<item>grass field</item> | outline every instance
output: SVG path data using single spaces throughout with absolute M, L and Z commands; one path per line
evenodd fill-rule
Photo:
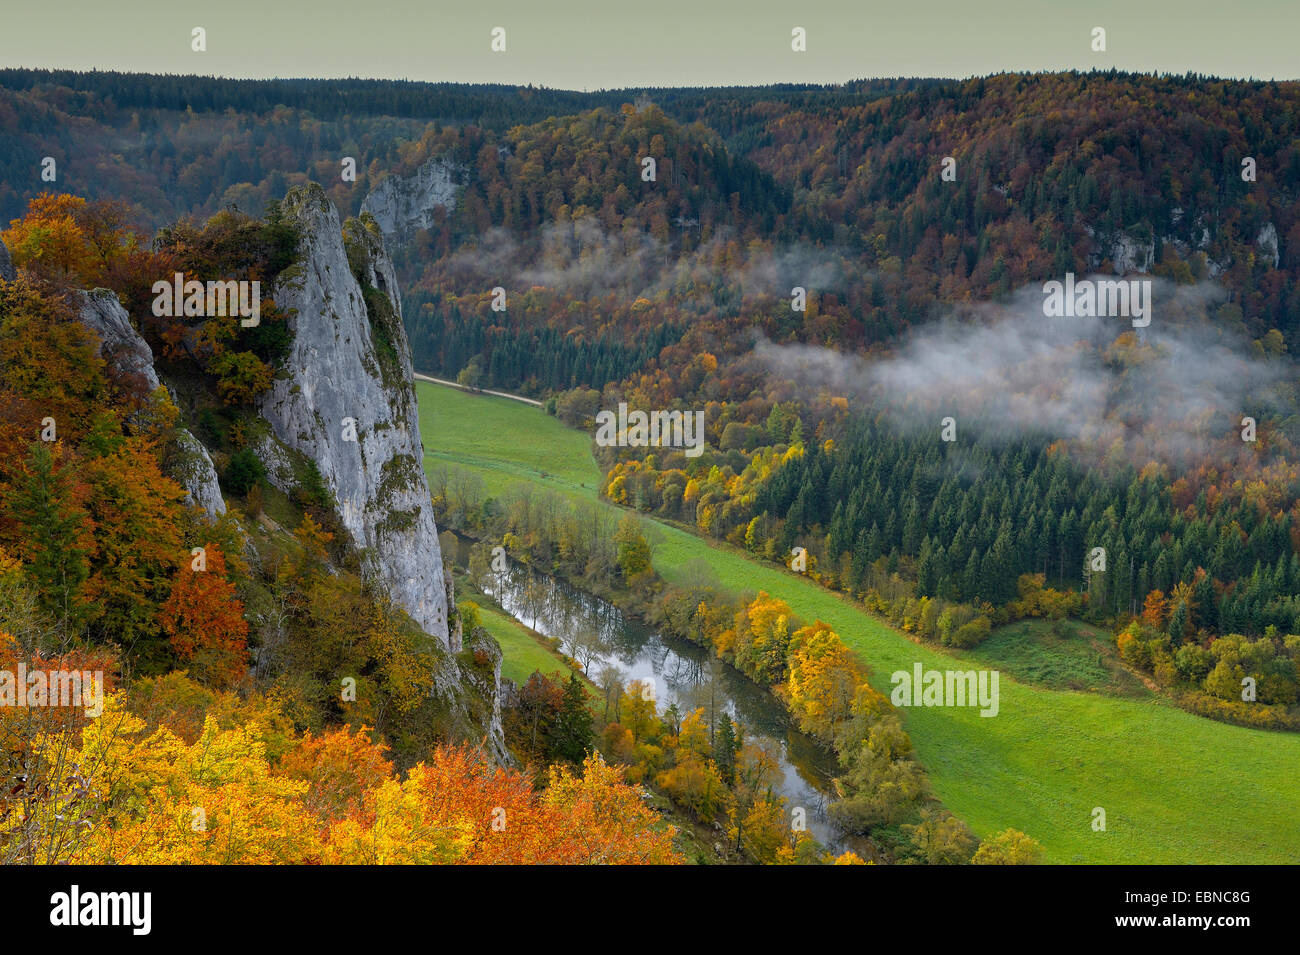
M 775 565 L 757 562 L 732 548 L 709 542 L 678 528 L 657 522 L 654 565 L 667 580 L 683 583 L 706 560 L 722 585 L 740 592 L 767 591 L 786 600 L 803 620 L 824 619 L 872 669 L 872 685 L 888 693 L 891 673 L 919 662 L 929 670 L 993 666 L 1001 671 L 1000 714 L 983 719 L 974 708 L 912 708 L 904 711 L 905 724 L 940 799 L 982 836 L 1012 826 L 1038 839 L 1052 862 L 1173 863 L 1297 863 L 1300 854 L 1300 736 L 1246 729 L 1195 717 L 1132 685 L 1097 661 L 1085 626 L 1057 647 L 1034 640 L 1036 627 L 1005 628 L 977 650 L 953 655 L 914 642 L 845 599 Z M 523 479 L 573 496 L 594 499 L 600 479 L 587 436 L 566 428 L 542 411 L 512 402 L 420 382 L 417 386 L 427 467 L 441 460 L 477 471 L 491 494 Z M 1092 831 L 1094 806 L 1106 811 L 1106 832 Z
M 469 468 L 482 475 L 487 493 L 497 495 L 522 479 L 564 492 L 572 497 L 596 498 L 602 476 L 589 452 L 590 438 L 566 427 L 539 409 L 506 399 L 466 392 L 426 382 L 417 382 L 421 432 L 424 443 L 426 468 L 436 461 Z
M 993 668 L 1012 676 L 1020 682 L 1056 690 L 1080 690 L 1136 698 L 1150 697 L 1154 694 L 1140 679 L 1123 667 L 1109 635 L 1105 631 L 1077 621 L 1022 620 L 997 629 L 984 643 L 971 650 L 954 654 L 985 668 Z
M 483 626 L 496 640 L 503 650 L 502 675 L 521 685 L 537 670 L 550 677 L 558 674 L 566 680 L 571 671 L 556 655 L 544 646 L 513 618 L 467 595 L 465 599 L 473 600 L 478 606 L 478 615 Z
M 573 671 L 557 653 L 542 643 L 536 634 L 517 620 L 493 605 L 489 598 L 458 583 L 456 597 L 458 606 L 467 601 L 474 603 L 482 626 L 494 637 L 503 650 L 502 676 L 522 686 L 535 671 L 556 679 L 567 681 Z M 597 689 L 582 673 L 578 674 L 591 696 L 599 696 Z

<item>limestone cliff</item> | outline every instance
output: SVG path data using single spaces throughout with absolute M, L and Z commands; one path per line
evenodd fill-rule
M 386 242 L 390 244 L 407 241 L 417 229 L 429 229 L 434 223 L 435 210 L 454 207 L 456 201 L 458 169 L 443 157 L 430 158 L 409 177 L 389 176 L 377 185 L 367 196 L 363 203 L 362 211 L 371 214 L 378 225 Z
M 0 279 L 11 281 L 16 277 L 15 270 L 12 264 L 8 251 L 3 242 L 0 242 Z
M 129 380 L 142 394 L 150 394 L 160 387 L 151 347 L 136 330 L 113 292 L 102 289 L 79 293 L 79 317 L 82 323 L 98 334 L 100 353 L 116 376 Z M 188 430 L 180 427 L 177 431 L 177 447 L 169 469 L 173 478 L 186 488 L 192 504 L 213 517 L 226 513 L 226 507 L 212 460 L 206 449 Z
M 382 584 L 395 603 L 449 651 L 437 667 L 429 694 L 440 703 L 450 737 L 475 742 L 496 762 L 511 763 L 500 721 L 500 650 L 482 628 L 464 636 L 443 563 L 423 461 L 410 352 L 403 324 L 396 276 L 375 219 L 367 214 L 343 223 L 318 184 L 292 190 L 281 203 L 282 214 L 299 232 L 298 260 L 277 278 L 273 298 L 290 313 L 291 349 L 259 409 L 271 432 L 253 444 L 267 467 L 268 479 L 283 490 L 292 490 L 302 458 L 313 464 L 337 504 L 338 516 L 361 554 L 364 572 Z
M 1118 275 L 1150 272 L 1156 261 L 1156 242 L 1147 229 L 1145 234 L 1122 231 L 1100 232 L 1089 226 L 1084 226 L 1091 239 L 1088 261 L 1089 269 L 1100 269 L 1109 260 L 1108 271 Z M 1226 255 L 1216 259 L 1211 256 L 1212 238 L 1208 215 L 1202 214 L 1189 223 L 1186 212 L 1179 206 L 1171 210 L 1167 225 L 1160 235 L 1160 243 L 1174 249 L 1180 258 L 1186 259 L 1198 252 L 1206 252 L 1206 264 L 1210 277 L 1216 277 L 1233 266 L 1231 257 Z M 1254 239 L 1261 258 L 1276 270 L 1282 258 L 1277 227 L 1271 222 L 1265 222 Z
M 291 348 L 259 410 L 266 423 L 251 442 L 265 462 L 271 482 L 291 492 L 308 462 L 316 468 L 338 506 L 339 516 L 361 554 L 363 568 L 421 628 L 441 644 L 428 693 L 434 702 L 433 719 L 448 739 L 477 745 L 497 763 L 511 763 L 501 724 L 500 649 L 481 627 L 465 635 L 444 570 L 423 462 L 409 349 L 402 321 L 395 274 L 374 220 L 367 216 L 343 224 L 318 185 L 292 191 L 283 202 L 284 214 L 300 231 L 299 260 L 279 275 L 274 292 L 276 303 L 290 311 Z M 99 348 L 116 382 L 138 394 L 148 395 L 162 388 L 149 344 L 139 335 L 113 291 L 78 292 L 78 318 L 98 335 Z M 195 435 L 180 427 L 168 470 L 189 492 L 193 504 L 214 516 L 227 511 L 211 456 Z M 244 532 L 246 545 L 256 558 L 255 538 Z
M 301 454 L 314 464 L 338 505 L 339 517 L 362 554 L 365 571 L 382 582 L 394 601 L 424 629 L 455 652 L 438 537 L 423 462 L 409 352 L 401 321 L 400 298 L 392 268 L 374 224 L 350 221 L 345 229 L 320 186 L 313 184 L 290 191 L 282 203 L 283 215 L 300 230 L 299 260 L 277 279 L 275 301 L 292 312 L 293 345 L 259 411 L 270 424 L 274 442 Z M 284 454 L 264 443 L 260 449 L 273 482 L 285 481 Z
M 82 323 L 96 332 L 100 341 L 99 351 L 105 361 L 117 374 L 137 377 L 144 393 L 151 393 L 161 385 L 155 370 L 152 350 L 131 324 L 129 316 L 113 292 L 105 289 L 96 289 L 89 292 L 78 292 L 78 316 Z

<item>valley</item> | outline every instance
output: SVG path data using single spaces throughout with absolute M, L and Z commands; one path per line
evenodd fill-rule
M 1155 696 L 1049 688 L 1017 679 L 1012 671 L 1002 673 L 1000 713 L 985 719 L 973 708 L 919 708 L 904 710 L 904 722 L 941 801 L 982 836 L 1013 825 L 1044 845 L 1047 861 L 1061 863 L 1172 863 L 1293 862 L 1300 857 L 1300 834 L 1290 822 L 1300 816 L 1300 793 L 1292 783 L 1300 772 L 1300 737 L 1228 725 L 1187 714 Z M 596 500 L 600 477 L 587 437 L 541 412 L 505 398 L 472 394 L 422 381 L 416 385 L 427 472 L 446 466 L 476 474 L 486 495 L 495 497 L 521 481 L 579 500 Z M 654 566 L 668 582 L 682 582 L 706 563 L 723 587 L 739 592 L 766 591 L 785 599 L 802 619 L 828 622 L 871 670 L 872 686 L 887 694 L 895 670 L 962 668 L 967 654 L 989 653 L 992 645 L 950 654 L 891 628 L 849 600 L 795 574 L 667 523 L 643 518 L 650 527 Z M 1092 811 L 1105 808 L 1107 831 L 1092 830 Z M 1245 778 L 1251 786 L 1229 786 L 1229 781 Z

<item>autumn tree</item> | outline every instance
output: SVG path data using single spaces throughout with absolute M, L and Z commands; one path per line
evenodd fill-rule
M 128 642 L 155 634 L 155 618 L 159 604 L 165 600 L 182 551 L 182 535 L 186 522 L 184 488 L 162 473 L 158 460 L 139 439 L 130 438 L 108 453 L 86 459 L 80 471 L 88 486 L 86 509 L 94 525 L 95 551 L 86 593 L 97 603 L 96 630 L 106 638 Z M 153 647 L 143 644 L 136 651 L 147 658 Z
M 77 218 L 85 203 L 84 199 L 68 194 L 42 193 L 30 199 L 25 217 L 11 221 L 10 228 L 0 234 L 0 239 L 8 249 L 15 266 L 34 270 L 50 278 L 67 278 L 73 273 L 85 270 L 91 263 L 89 243 Z
M 1166 623 L 1168 608 L 1164 593 L 1159 590 L 1152 590 L 1145 597 L 1141 616 L 1142 624 L 1154 630 L 1162 630 Z
M 630 582 L 651 570 L 651 551 L 643 532 L 639 520 L 629 513 L 621 520 L 615 539 L 618 545 L 617 560 L 624 579 Z
M 865 675 L 853 655 L 829 626 L 820 622 L 796 631 L 791 638 L 789 672 L 787 687 L 791 710 L 805 731 L 825 739 L 833 739 L 838 725 L 850 717 L 858 686 L 865 681 Z
M 969 862 L 976 849 L 977 840 L 964 823 L 948 812 L 926 808 L 921 811 L 920 821 L 914 825 L 902 825 L 902 829 L 923 861 L 932 865 L 944 865 L 963 864 Z
M 159 610 L 158 619 L 176 654 L 201 680 L 217 687 L 227 687 L 239 681 L 247 669 L 247 643 L 248 625 L 235 586 L 227 579 L 225 559 L 219 547 L 208 545 L 189 561 L 182 563 L 174 578 L 170 595 Z
M 1042 857 L 1042 847 L 1034 839 L 1015 829 L 1008 829 L 994 835 L 982 842 L 971 860 L 972 864 L 981 865 L 1027 865 L 1038 864 Z
M 327 730 L 317 736 L 308 731 L 280 760 L 276 771 L 283 776 L 309 783 L 302 799 L 304 805 L 313 812 L 323 826 L 346 818 L 365 819 L 367 795 L 392 776 L 394 767 L 387 757 L 387 745 L 371 739 L 370 730 L 365 726 L 357 728 L 343 727 Z

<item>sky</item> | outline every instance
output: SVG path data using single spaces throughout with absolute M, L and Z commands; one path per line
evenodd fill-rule
M 897 0 L 461 0 L 216 0 L 0 0 L 0 66 L 95 69 L 249 77 L 360 77 L 545 86 L 567 89 L 793 83 L 835 83 L 876 76 L 963 77 L 1005 71 L 1047 71 L 1095 68 L 1278 79 L 1300 79 L 1300 0 Z M 206 30 L 206 52 L 190 49 L 194 27 Z M 794 27 L 806 30 L 806 52 L 790 48 Z M 492 52 L 492 29 L 505 28 L 505 52 Z M 1092 51 L 1095 27 L 1106 30 L 1106 52 Z

